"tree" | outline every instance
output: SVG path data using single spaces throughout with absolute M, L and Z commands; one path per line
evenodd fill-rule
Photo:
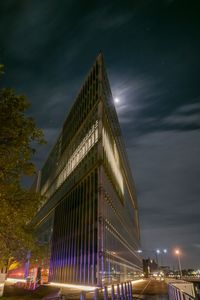
M 18 260 L 25 258 L 27 251 L 34 250 L 35 246 L 34 234 L 29 226 L 29 222 L 37 211 L 41 201 L 40 195 L 34 191 L 28 190 L 22 186 L 21 181 L 23 176 L 32 176 L 35 172 L 35 167 L 31 160 L 35 152 L 35 146 L 38 144 L 43 144 L 44 140 L 42 130 L 38 129 L 33 119 L 25 114 L 30 105 L 25 96 L 17 95 L 14 90 L 7 88 L 0 90 L 0 258 L 1 262 L 7 260 L 11 257 Z M 2 73 L 2 67 L 0 64 L 0 73 Z

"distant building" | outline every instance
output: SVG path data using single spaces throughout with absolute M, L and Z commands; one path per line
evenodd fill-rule
M 160 266 L 160 271 L 161 271 L 166 275 L 168 275 L 170 272 L 170 267 L 168 266 Z
M 101 53 L 97 58 L 88 75 L 62 128 L 59 136 L 44 165 L 38 178 L 38 188 L 46 200 L 35 218 L 33 223 L 39 239 L 43 243 L 50 243 L 49 282 L 70 283 L 100 285 L 110 282 L 123 281 L 134 277 L 136 273 L 141 272 L 142 264 L 137 252 L 139 247 L 140 235 L 136 195 L 131 173 L 127 159 L 112 95 Z
M 154 259 L 153 259 L 147 258 L 149 259 L 143 259 L 143 272 L 146 278 L 147 277 L 149 276 L 149 275 L 159 271 L 159 269 L 158 265 Z

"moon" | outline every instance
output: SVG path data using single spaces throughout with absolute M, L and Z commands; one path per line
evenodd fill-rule
M 114 98 L 114 102 L 117 103 L 119 103 L 119 98 Z

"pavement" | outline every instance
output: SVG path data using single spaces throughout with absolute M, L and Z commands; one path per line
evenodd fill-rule
M 135 283 L 133 283 L 133 300 L 168 300 L 167 287 L 166 283 L 163 281 L 152 279 L 145 279 Z M 50 295 L 51 297 L 58 294 L 59 289 L 54 287 L 48 286 L 42 286 L 35 291 L 28 291 L 21 288 L 17 288 L 13 286 L 5 286 L 5 295 L 2 300 L 29 300 L 48 299 Z M 76 299 L 80 299 L 80 293 L 76 290 L 68 289 L 65 294 L 67 299 L 75 300 Z M 94 297 L 93 293 L 87 293 L 86 299 L 90 300 Z M 103 295 L 99 295 L 99 299 L 103 299 Z
M 23 288 L 17 287 L 14 285 L 6 284 L 4 290 L 4 294 L 3 298 L 0 299 L 5 300 L 34 300 L 48 299 L 49 294 L 51 296 L 58 295 L 58 293 L 60 289 L 55 287 L 47 286 L 41 286 L 37 289 L 34 291 L 27 290 Z
M 144 279 L 143 281 L 133 284 L 133 299 L 136 300 L 142 299 L 149 300 L 168 300 L 167 286 L 165 282 L 163 280 L 149 279 Z
M 142 299 L 147 300 L 168 300 L 167 284 L 162 280 L 150 279 L 143 279 L 145 280 L 138 281 L 135 283 L 133 283 L 133 300 L 138 300 Z M 66 299 L 70 299 L 72 300 L 79 299 L 80 291 L 77 295 L 77 289 L 76 291 L 71 289 L 67 289 L 64 291 L 63 289 L 62 292 L 66 295 Z M 93 292 L 89 293 L 87 291 L 86 298 L 86 299 L 90 300 L 94 299 L 94 295 Z M 99 300 L 103 300 L 103 294 L 99 292 Z M 111 298 L 110 296 L 109 299 Z

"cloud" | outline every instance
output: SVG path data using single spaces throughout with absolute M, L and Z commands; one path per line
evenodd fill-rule
M 163 120 L 163 124 L 170 125 L 174 125 L 181 126 L 179 125 L 185 126 L 189 126 L 193 125 L 200 126 L 200 115 L 198 114 L 193 115 L 183 116 L 178 115 L 174 115 L 167 117 Z
M 195 113 L 197 113 L 195 112 L 200 110 L 200 97 L 199 97 L 191 101 L 192 102 L 195 100 L 195 102 L 194 103 L 191 103 L 181 106 L 177 109 L 177 113 L 182 114 Z
M 147 250 L 143 253 L 147 256 L 156 258 L 155 251 L 157 249 L 163 250 L 161 249 L 167 248 L 168 252 L 167 255 L 162 254 L 162 257 L 159 257 L 159 261 L 161 264 L 161 259 L 164 264 L 170 266 L 173 270 L 173 266 L 177 270 L 177 258 L 174 254 L 174 249 L 178 248 L 181 249 L 182 254 L 181 257 L 182 267 L 185 268 L 195 268 L 195 269 L 200 267 L 199 262 L 199 248 L 194 245 L 195 241 L 197 241 L 199 234 L 193 230 L 194 226 L 192 225 L 185 224 L 185 226 L 167 228 L 169 229 L 161 232 L 160 227 L 154 228 L 147 228 L 143 231 L 142 236 L 142 240 L 143 248 Z
M 155 99 L 161 96 L 163 93 L 159 86 L 161 81 L 151 77 L 147 74 L 126 74 L 126 76 L 121 76 L 111 73 L 110 75 L 113 97 L 119 99 L 119 103 L 114 104 L 121 123 L 128 123 L 133 122 L 140 125 L 142 123 L 155 121 L 155 118 L 151 118 L 150 116 L 144 117 L 140 120 L 140 115 L 146 110 L 148 110 L 150 106 L 154 104 Z
M 108 11 L 110 10 L 108 8 L 103 14 L 99 15 L 99 22 L 96 23 L 99 28 L 106 30 L 113 29 L 115 29 L 124 25 L 132 19 L 132 15 L 131 13 L 123 14 L 120 15 L 120 14 L 112 16 L 112 19 L 110 16 L 112 12 Z M 96 22 L 96 20 L 94 21 Z
M 199 217 L 200 205 L 199 200 L 200 188 L 199 184 L 200 170 L 199 147 L 200 149 L 200 130 L 182 132 L 178 131 L 166 131 L 154 132 L 141 136 L 128 145 L 128 153 L 135 180 L 140 214 L 141 228 L 143 240 L 146 240 L 152 248 L 156 244 L 162 244 L 166 247 L 172 247 L 172 241 L 176 240 L 181 243 L 186 249 L 188 244 L 193 244 L 199 233 L 200 227 Z M 151 234 L 151 238 L 147 237 Z
M 119 117 L 120 124 L 131 124 L 132 123 L 132 119 L 130 117 L 122 116 L 123 117 Z
M 119 4 L 116 1 L 112 3 L 95 2 L 82 4 L 78 1 L 54 1 L 44 0 L 24 1 L 3 1 L 0 5 L 0 24 L 1 42 L 0 55 L 6 68 L 5 79 L 6 84 L 17 88 L 18 92 L 26 94 L 33 105 L 29 112 L 36 120 L 38 125 L 44 129 L 48 143 L 44 148 L 39 148 L 34 160 L 40 168 L 51 147 L 80 87 L 84 77 L 99 50 L 104 52 L 113 94 L 121 100 L 116 107 L 134 174 L 139 202 L 143 242 L 147 248 L 154 248 L 159 245 L 172 246 L 173 241 L 179 241 L 187 249 L 188 245 L 198 244 L 199 236 L 199 219 L 196 212 L 199 211 L 199 132 L 199 67 L 197 63 L 199 54 L 199 40 L 198 30 L 199 18 L 192 11 L 192 6 L 188 7 L 187 16 L 175 1 L 166 0 L 154 5 L 152 0 Z M 199 259 L 196 254 L 199 248 L 194 246 L 192 251 L 197 263 Z M 192 22 L 185 22 L 188 14 L 192 16 Z M 193 262 L 190 257 L 187 262 Z
M 173 114 L 170 115 L 163 119 L 162 122 L 163 125 L 171 126 L 175 126 L 178 128 L 184 127 L 185 128 L 191 128 L 191 126 L 199 127 L 200 129 L 200 102 L 195 102 L 197 103 L 191 103 L 178 107 Z

